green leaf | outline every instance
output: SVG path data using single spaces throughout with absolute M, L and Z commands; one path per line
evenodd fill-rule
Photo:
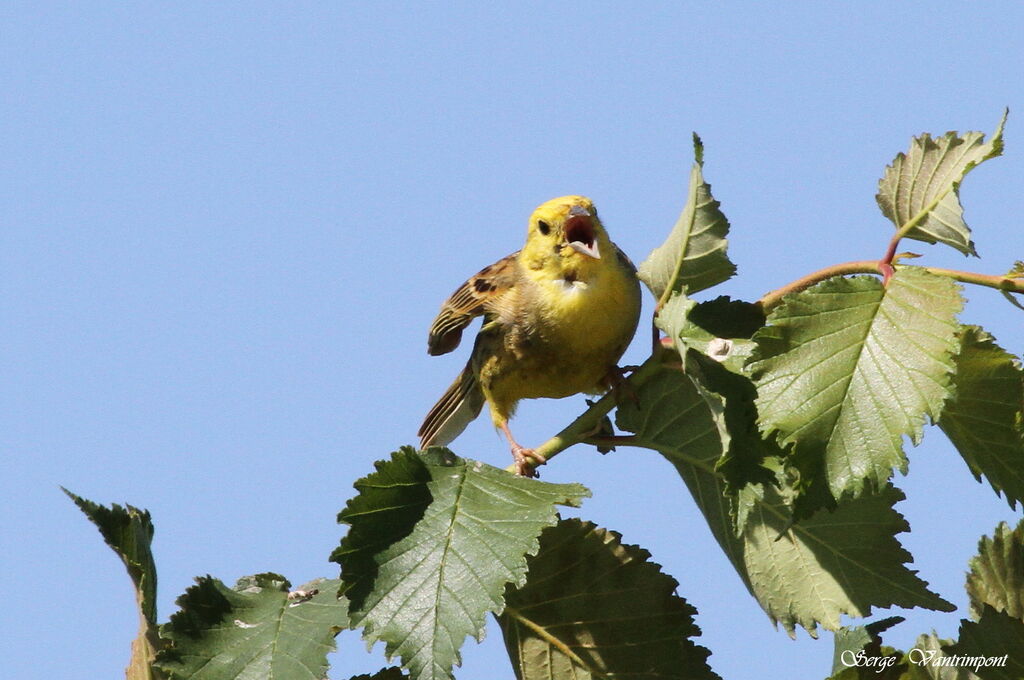
M 966 586 L 970 601 L 972 614 L 978 621 L 962 620 L 958 643 L 943 648 L 948 655 L 966 657 L 956 665 L 970 669 L 983 679 L 1024 678 L 1024 519 L 1013 531 L 1004 521 L 998 525 L 992 538 L 983 536 L 979 543 L 978 555 L 972 558 Z M 976 657 L 986 661 L 988 665 L 979 666 Z
M 970 669 L 984 680 L 1019 680 L 1024 677 L 1024 621 L 985 605 L 978 621 L 962 620 L 957 643 L 944 649 L 950 656 L 959 656 L 957 666 Z
M 637 388 L 637 400 L 621 403 L 616 412 L 616 424 L 621 429 L 634 433 L 634 443 L 659 452 L 675 465 L 701 509 L 721 547 L 746 583 L 741 549 L 732 539 L 736 533 L 730 510 L 731 500 L 726 491 L 726 479 L 717 466 L 730 443 L 723 426 L 724 408 L 707 398 L 689 377 L 679 370 L 665 368 L 649 378 Z
M 790 526 L 785 506 L 776 494 L 768 494 L 751 517 L 744 535 L 745 543 L 744 556 L 751 581 L 769 615 L 779 620 L 791 633 L 796 622 L 813 634 L 816 621 L 829 630 L 838 629 L 842 613 L 857 617 L 869 616 L 873 607 L 919 607 L 942 611 L 954 611 L 954 606 L 926 588 L 928 584 L 905 566 L 913 557 L 897 542 L 896 535 L 909 530 L 908 524 L 893 506 L 905 498 L 901 490 L 888 486 L 879 493 L 841 502 L 834 511 L 823 510 Z
M 961 333 L 961 348 L 956 360 L 953 395 L 946 404 L 938 423 L 962 456 L 976 478 L 985 477 L 997 494 L 1003 493 L 1011 508 L 1015 508 L 1017 502 L 1024 502 L 1024 428 L 1022 424 L 1022 409 L 1024 405 L 1024 373 L 1017 358 L 996 345 L 993 337 L 977 326 L 964 326 Z
M 885 486 L 895 466 L 905 473 L 907 462 L 901 446 L 904 434 L 918 444 L 926 415 L 936 421 L 949 392 L 959 325 L 954 317 L 963 305 L 958 286 L 950 279 L 933 275 L 920 268 L 901 266 L 885 288 L 875 277 L 832 278 L 786 298 L 768 317 L 769 325 L 753 336 L 758 347 L 748 368 L 758 390 L 757 406 L 765 434 L 774 433 L 782 447 L 794 446 L 791 463 L 810 479 L 823 468 L 831 494 L 838 499 Z
M 880 633 L 903 621 L 903 617 L 890 617 L 861 626 L 842 628 L 835 632 L 832 672 L 829 680 L 852 680 L 866 678 L 901 678 L 903 672 L 907 670 L 906 662 L 900 659 L 900 654 L 889 647 L 883 647 Z
M 914 138 L 907 154 L 900 153 L 888 167 L 879 183 L 879 190 L 876 199 L 884 215 L 895 223 L 898 235 L 930 243 L 942 242 L 967 255 L 977 255 L 970 237 L 970 230 L 963 219 L 963 209 L 959 199 L 960 184 L 968 172 L 984 161 L 1000 155 L 1003 149 L 1002 135 L 1007 114 L 1005 112 L 989 142 L 983 142 L 984 136 L 981 132 L 969 132 L 960 137 L 955 131 L 936 139 L 927 134 Z
M 362 674 L 357 676 L 353 676 L 350 680 L 404 680 L 408 677 L 398 668 L 394 667 L 387 667 L 380 670 L 372 675 L 366 674 Z
M 656 316 L 655 323 L 672 339 L 686 372 L 705 401 L 718 428 L 721 444 L 725 450 L 715 466 L 727 483 L 726 494 L 730 500 L 738 531 L 744 526 L 746 513 L 755 500 L 763 497 L 762 484 L 774 484 L 779 466 L 771 458 L 779 458 L 783 453 L 773 441 L 766 441 L 758 430 L 754 405 L 756 391 L 748 377 L 741 375 L 744 363 L 755 346 L 749 339 L 765 322 L 764 313 L 755 305 L 722 297 L 709 302 L 697 304 L 681 293 L 673 295 Z
M 757 426 L 755 406 L 756 391 L 749 379 L 728 370 L 727 361 L 721 363 L 693 350 L 688 350 L 685 364 L 687 373 L 708 405 L 719 430 L 724 452 L 715 465 L 715 471 L 726 483 L 725 494 L 731 501 L 737 534 L 741 533 L 746 525 L 747 514 L 764 496 L 765 487 L 778 485 L 782 469 L 781 460 L 783 453 L 774 441 L 764 440 Z
M 912 648 L 906 652 L 898 651 L 882 644 L 881 633 L 896 623 L 903 621 L 902 617 L 893 617 L 862 626 L 842 629 L 836 635 L 832 674 L 828 680 L 865 680 L 869 679 L 918 680 L 978 680 L 978 676 L 963 666 L 967 663 L 964 659 L 949 655 L 945 649 L 952 645 L 951 641 L 939 639 L 934 633 L 919 636 Z
M 729 279 L 737 270 L 726 254 L 729 223 L 711 194 L 711 186 L 705 182 L 702 174 L 703 158 L 703 146 L 699 138 L 694 134 L 695 162 L 692 168 L 686 204 L 672 231 L 664 243 L 653 251 L 638 269 L 638 276 L 650 289 L 656 298 L 664 303 L 672 292 L 686 292 L 691 294 Z
M 282 576 L 267 573 L 241 578 L 232 589 L 210 576 L 202 577 L 176 601 L 180 608 L 161 629 L 161 635 L 172 642 L 159 656 L 158 666 L 178 680 L 224 680 L 238 678 L 273 678 L 277 680 L 320 680 L 325 677 L 328 653 L 334 649 L 334 636 L 348 625 L 345 602 L 336 596 L 341 581 L 319 579 L 289 593 L 289 584 Z
M 957 664 L 958 659 L 951 657 L 945 649 L 953 645 L 952 641 L 941 639 L 934 633 L 919 636 L 913 648 L 907 652 L 904 659 L 908 662 L 908 673 L 900 680 L 978 680 L 978 676 L 969 670 Z
M 656 326 L 675 342 L 678 350 L 685 359 L 685 349 L 693 349 L 715 360 L 734 372 L 740 373 L 746 360 L 754 348 L 754 343 L 748 339 L 765 324 L 765 316 L 758 305 L 722 297 L 707 302 L 697 303 L 680 293 L 673 295 L 658 313 L 655 319 Z
M 74 494 L 66 489 L 62 489 L 99 530 L 105 541 L 114 551 L 124 564 L 133 583 L 139 615 L 139 630 L 136 638 L 132 643 L 129 665 L 126 671 L 127 680 L 148 680 L 164 677 L 151 667 L 158 651 L 162 646 L 157 629 L 156 595 L 157 579 L 156 568 L 151 549 L 154 529 L 149 512 L 126 504 L 125 508 L 114 503 L 109 509 Z
M 123 507 L 114 503 L 109 509 L 74 494 L 66 489 L 62 489 L 97 528 L 106 542 L 124 563 L 135 586 L 140 615 L 150 624 L 156 624 L 156 569 L 151 550 L 154 529 L 149 512 L 129 505 Z
M 351 601 L 350 614 L 353 627 L 363 626 L 366 641 L 384 640 L 388 657 L 398 654 L 414 680 L 449 678 L 452 666 L 460 663 L 459 649 L 468 634 L 482 638 L 486 613 L 503 610 L 505 584 L 521 585 L 526 579 L 526 555 L 536 553 L 540 530 L 557 522 L 555 504 L 576 505 L 590 493 L 579 484 L 550 484 L 520 477 L 482 463 L 458 458 L 447 449 L 433 447 L 421 454 L 405 446 L 388 460 L 376 463 L 377 471 L 356 483 L 359 493 L 338 516 L 352 528 L 330 559 L 341 564 L 345 592 Z
M 674 593 L 678 583 L 649 560 L 650 554 L 637 546 L 623 545 L 619 534 L 579 520 L 563 520 L 556 526 L 543 530 L 538 554 L 530 559 L 527 583 L 519 589 L 509 588 L 506 594 L 507 607 L 499 619 L 518 680 L 616 678 L 634 678 L 642 680 L 717 678 L 705 662 L 710 652 L 689 639 L 701 633 L 692 620 L 697 611 Z
M 1017 260 L 1010 270 L 1005 276 L 1008 278 L 1024 278 L 1024 261 Z M 1013 305 L 1019 309 L 1024 310 L 1024 304 L 1021 303 L 1016 296 L 1018 293 L 1006 290 L 1000 290 L 1001 294 Z
M 765 315 L 760 305 L 740 300 L 734 300 L 727 296 L 721 296 L 712 300 L 698 303 L 686 319 L 693 328 L 692 332 L 684 332 L 680 335 L 696 338 L 700 337 L 739 338 L 748 339 L 766 323 Z
M 839 628 L 841 615 L 867 616 L 873 607 L 921 607 L 949 611 L 953 606 L 927 589 L 927 585 L 903 564 L 912 559 L 894 537 L 909 527 L 892 506 L 904 497 L 900 491 L 888 485 L 880 493 L 841 503 L 834 512 L 819 512 L 796 524 L 782 491 L 765 484 L 762 496 L 750 495 L 751 506 L 740 537 L 733 529 L 724 478 L 716 466 L 723 446 L 713 413 L 689 378 L 680 372 L 665 369 L 638 387 L 638 403 L 625 402 L 617 411 L 618 427 L 635 433 L 635 444 L 658 451 L 674 464 L 703 513 L 714 536 L 745 583 L 772 620 L 793 634 L 797 624 L 815 636 L 818 623 L 831 631 Z
M 979 543 L 978 555 L 971 559 L 966 586 L 970 599 L 972 612 L 976 616 L 986 605 L 1024 621 L 1024 519 L 1012 530 L 1004 521 L 998 525 L 992 538 L 983 535 Z
M 896 616 L 886 618 L 860 626 L 842 627 L 835 633 L 832 672 L 834 674 L 843 669 L 849 667 L 849 664 L 844 664 L 842 659 L 850 653 L 855 653 L 871 646 L 877 649 L 881 646 L 881 633 L 905 620 L 903 617 Z

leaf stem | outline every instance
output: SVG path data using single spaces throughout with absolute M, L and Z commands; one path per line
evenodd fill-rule
M 1005 275 L 989 275 L 971 272 L 933 267 L 923 267 L 930 273 L 951 278 L 961 282 L 989 287 L 1000 290 L 1017 293 L 1024 293 L 1024 277 L 1013 277 Z
M 640 446 L 639 441 L 635 435 L 601 435 L 586 438 L 583 443 L 596 446 L 607 446 L 611 447 L 618 446 Z
M 902 231 L 895 234 L 889 243 L 887 250 L 879 262 L 879 268 L 883 276 L 883 284 L 887 284 L 894 273 L 893 262 L 899 244 L 902 238 Z
M 901 237 L 898 232 L 891 240 L 888 245 L 886 252 L 881 259 L 880 262 L 891 264 L 895 256 L 897 247 L 901 241 Z

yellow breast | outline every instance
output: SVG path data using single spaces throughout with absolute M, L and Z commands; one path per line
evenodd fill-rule
M 610 361 L 615 362 L 625 347 L 619 346 L 629 341 L 635 329 L 639 312 L 639 289 L 634 278 L 617 269 L 606 271 L 588 281 L 557 279 L 539 282 L 538 287 L 537 321 L 540 332 L 549 343 L 562 348 L 567 357 L 578 355 L 604 357 L 612 356 Z
M 640 285 L 630 269 L 618 264 L 612 267 L 603 267 L 598 273 L 590 272 L 588 278 L 535 276 L 521 291 L 524 296 L 513 330 L 504 337 L 504 345 L 496 350 L 481 369 L 481 382 L 496 421 L 511 414 L 517 400 L 528 398 L 561 398 L 580 393 L 602 392 L 602 381 L 616 364 L 635 332 L 640 310 Z

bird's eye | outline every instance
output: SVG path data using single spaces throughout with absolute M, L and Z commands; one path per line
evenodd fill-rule
M 550 225 L 546 222 L 541 219 L 538 223 L 538 229 L 542 235 L 548 235 L 551 229 Z

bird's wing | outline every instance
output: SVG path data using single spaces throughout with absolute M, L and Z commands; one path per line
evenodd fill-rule
M 613 243 L 612 245 L 615 251 L 618 263 L 625 270 L 635 274 L 637 272 L 637 268 L 627 255 L 616 245 Z
M 463 330 L 475 317 L 484 314 L 500 314 L 517 280 L 518 265 L 516 252 L 483 269 L 460 286 L 443 305 L 439 313 L 431 325 L 428 338 L 428 354 L 439 355 L 452 351 L 460 342 Z
M 478 416 L 485 401 L 470 360 L 466 367 L 427 414 L 417 434 L 421 439 L 420 448 L 431 446 L 445 446 L 458 436 L 472 420 Z

